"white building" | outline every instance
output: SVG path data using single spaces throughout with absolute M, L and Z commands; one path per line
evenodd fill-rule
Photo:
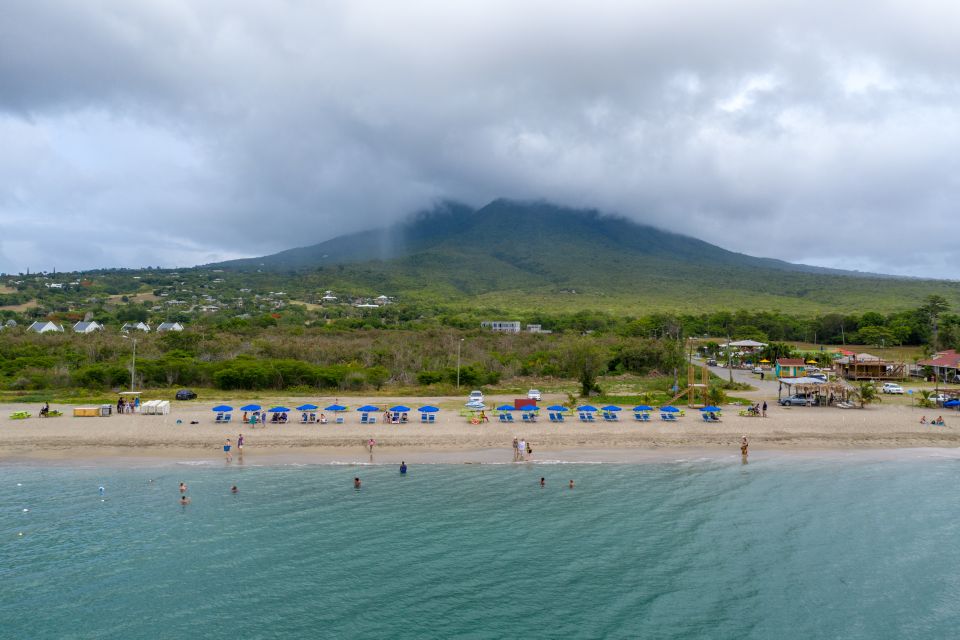
M 496 332 L 517 333 L 521 332 L 521 323 L 518 321 L 485 321 L 481 323 L 481 327 L 489 329 Z
M 123 324 L 120 331 L 125 333 L 133 330 L 145 332 L 149 333 L 151 329 L 148 323 L 141 322 L 135 323 L 127 323 Z
M 95 321 L 85 322 L 81 321 L 76 323 L 73 327 L 73 332 L 87 334 L 97 331 L 101 331 L 105 328 L 103 325 Z
M 172 331 L 183 331 L 184 327 L 178 322 L 164 322 L 159 325 L 156 330 L 159 334 L 161 332 Z
M 62 325 L 55 324 L 51 320 L 46 322 L 35 322 L 30 325 L 27 330 L 38 333 L 55 332 L 64 332 Z

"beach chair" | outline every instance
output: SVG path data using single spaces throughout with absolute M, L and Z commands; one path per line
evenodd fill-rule
M 215 421 L 216 423 L 220 423 L 224 421 L 224 417 L 223 413 L 218 413 L 216 416 Z
M 367 413 L 363 413 L 362 415 L 361 413 L 361 419 L 360 423 L 363 424 L 368 424 L 369 422 L 369 416 Z
M 590 422 L 596 422 L 594 413 L 588 411 L 587 416 L 587 421 Z
M 580 421 L 585 422 L 587 421 L 586 414 L 585 412 L 578 412 L 578 417 Z
M 641 412 L 635 412 L 634 415 L 636 421 L 643 421 L 643 416 L 645 415 Z
M 509 423 L 513 423 L 515 422 L 514 417 L 512 413 L 508 413 L 506 414 L 507 422 Z
M 313 424 L 317 422 L 317 418 L 316 413 L 310 412 L 308 416 L 308 423 Z
M 498 413 L 498 418 L 501 423 L 505 423 L 508 421 L 507 418 L 507 414 L 505 413 L 500 413 L 499 415 Z
M 308 421 L 308 415 L 305 411 L 301 414 L 301 418 L 300 423 L 305 425 Z
M 430 413 L 429 415 L 428 413 L 428 422 L 432 424 L 436 422 L 435 421 L 436 416 L 434 413 Z
M 421 423 L 428 423 L 429 421 L 429 416 L 430 414 L 425 413 L 421 413 Z
M 343 417 L 338 415 L 335 420 L 335 424 L 344 424 L 344 419 Z
M 548 418 L 549 422 L 557 422 L 557 414 L 552 412 L 551 412 L 549 413 L 548 414 Z
M 224 416 L 223 422 L 227 423 L 231 422 L 232 418 L 232 414 L 230 413 L 225 413 Z
M 526 423 L 532 422 L 530 414 L 526 413 L 522 413 L 522 420 L 525 424 Z
M 563 412 L 557 412 L 556 414 L 557 422 L 561 423 L 565 421 L 564 414 Z

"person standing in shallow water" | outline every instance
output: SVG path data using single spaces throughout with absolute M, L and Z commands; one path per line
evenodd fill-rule
M 513 449 L 513 461 L 516 462 L 519 456 L 519 445 L 518 438 L 514 436 L 512 445 Z
M 407 466 L 404 461 L 402 461 L 399 470 L 401 475 L 406 475 L 407 471 Z
M 569 489 L 573 489 L 574 487 L 574 480 L 572 479 L 570 480 L 569 481 Z
M 361 481 L 359 477 L 355 477 L 354 480 L 354 488 L 356 489 L 360 489 L 361 487 Z
M 746 435 L 743 435 L 741 441 L 740 448 L 742 457 L 745 458 L 748 456 L 748 451 L 749 445 L 748 440 Z
M 231 451 L 232 447 L 231 440 L 227 438 L 223 446 L 223 450 L 225 454 L 226 459 L 227 463 L 232 461 L 232 455 Z

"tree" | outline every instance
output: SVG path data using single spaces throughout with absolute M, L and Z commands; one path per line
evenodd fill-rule
M 723 388 L 718 385 L 711 385 L 707 391 L 706 398 L 711 405 L 719 406 L 727 401 L 727 396 Z
M 606 356 L 598 345 L 588 339 L 579 338 L 566 353 L 568 374 L 577 378 L 581 386 L 581 395 L 587 397 L 593 392 L 599 390 L 596 380 L 598 376 L 607 369 L 608 361 Z
M 878 400 L 879 398 L 876 387 L 873 382 L 861 382 L 854 393 L 859 398 L 861 410 L 866 405 Z
M 939 348 L 938 324 L 938 320 L 941 314 L 949 310 L 949 304 L 946 299 L 939 295 L 934 294 L 927 296 L 925 304 L 920 309 L 928 316 L 932 332 L 932 338 L 931 343 L 934 349 Z
M 891 330 L 880 326 L 864 326 L 859 329 L 858 334 L 859 339 L 862 343 L 881 347 L 879 346 L 893 345 L 896 341 L 896 336 Z

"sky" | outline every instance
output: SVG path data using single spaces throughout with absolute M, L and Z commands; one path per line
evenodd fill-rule
M 596 208 L 751 254 L 816 265 L 904 275 L 958 278 L 957 211 L 960 191 L 960 4 L 943 1 L 618 1 L 464 0 L 460 1 L 280 0 L 128 0 L 73 2 L 6 0 L 0 27 L 0 272 L 70 270 L 114 266 L 185 266 L 269 253 L 387 224 L 445 198 L 480 206 L 496 198 L 533 199 Z

